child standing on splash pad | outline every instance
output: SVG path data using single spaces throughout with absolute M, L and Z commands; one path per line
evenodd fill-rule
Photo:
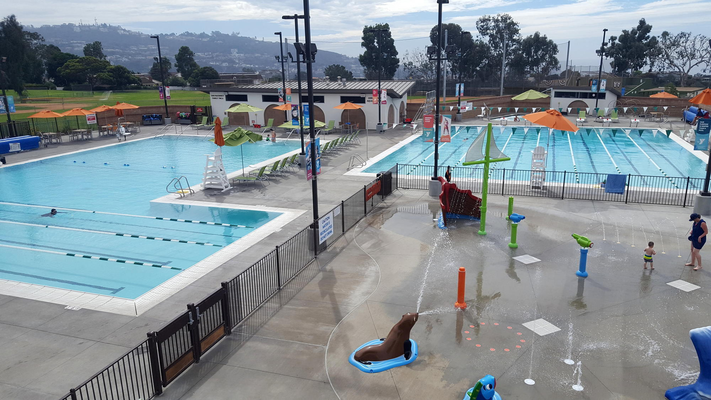
M 656 255 L 656 251 L 654 249 L 654 242 L 649 241 L 651 242 L 648 243 L 648 247 L 644 249 L 644 269 L 647 269 L 647 263 L 651 264 L 650 265 L 651 270 L 654 270 L 653 263 L 653 255 Z

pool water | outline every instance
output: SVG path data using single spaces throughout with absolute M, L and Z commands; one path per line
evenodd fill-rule
M 705 163 L 658 130 L 644 129 L 631 129 L 628 136 L 621 128 L 615 128 L 616 134 L 609 128 L 582 128 L 575 134 L 534 127 L 493 127 L 493 135 L 497 146 L 512 160 L 496 163 L 495 168 L 530 170 L 533 150 L 538 144 L 547 149 L 547 171 L 571 171 L 610 174 L 629 174 L 638 175 L 703 178 L 705 173 Z M 368 167 L 364 172 L 373 173 L 389 169 L 395 164 L 433 165 L 433 144 L 418 138 Z M 451 143 L 440 143 L 439 154 L 439 166 L 461 166 L 465 155 L 471 144 L 480 134 L 485 134 L 485 127 L 461 126 L 454 131 Z
M 200 184 L 207 154 L 215 151 L 215 145 L 204 138 L 166 136 L 125 143 L 0 169 L 0 260 L 0 279 L 17 281 L 131 299 L 135 299 L 179 273 L 257 229 L 282 214 L 274 212 L 166 203 L 150 201 L 167 194 L 165 188 L 173 177 L 186 176 L 192 185 Z M 275 143 L 266 142 L 244 145 L 245 166 L 263 161 L 298 148 L 298 141 Z M 240 148 L 224 147 L 223 152 L 224 165 L 228 171 L 241 169 Z M 144 218 L 140 216 L 173 218 L 239 225 L 244 227 L 200 224 Z M 65 256 L 77 254 L 148 264 L 143 265 Z M 54 216 L 42 216 L 57 207 L 61 213 Z

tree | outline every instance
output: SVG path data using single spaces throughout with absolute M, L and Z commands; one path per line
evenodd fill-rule
M 605 56 L 614 59 L 610 64 L 614 71 L 619 74 L 629 71 L 638 71 L 643 69 L 645 65 L 650 64 L 650 71 L 653 65 L 651 57 L 658 44 L 656 36 L 649 36 L 653 26 L 648 24 L 644 18 L 639 21 L 638 26 L 629 30 L 623 30 L 619 36 L 610 36 L 610 43 L 605 52 Z
M 377 79 L 380 64 L 381 75 L 382 79 L 389 80 L 393 78 L 399 66 L 398 53 L 394 44 L 389 25 L 390 24 L 377 24 L 373 26 L 364 26 L 361 46 L 365 49 L 364 53 L 359 56 L 359 61 L 365 71 L 365 75 L 367 79 Z M 382 33 L 374 32 L 369 32 L 370 29 L 386 29 Z M 378 37 L 382 37 L 382 42 L 379 49 Z M 379 63 L 378 56 L 383 55 Z
M 691 70 L 698 67 L 703 67 L 708 68 L 711 64 L 711 46 L 707 37 L 700 34 L 694 35 L 690 32 L 681 32 L 675 35 L 665 31 L 660 36 L 658 45 L 656 50 L 657 61 L 662 71 L 671 70 L 679 74 L 680 78 L 680 86 L 684 86 Z
M 435 80 L 436 76 L 435 61 L 429 59 L 429 57 L 422 51 L 417 52 L 406 52 L 403 58 L 403 68 L 408 75 L 408 78 L 429 81 Z
M 24 31 L 23 27 L 19 23 L 13 14 L 0 21 L 0 57 L 6 57 L 6 64 L 2 73 L 4 81 L 8 88 L 20 93 L 24 92 L 24 83 L 29 82 L 34 82 L 41 83 L 42 77 L 44 73 L 44 67 L 38 55 L 38 51 L 44 39 L 38 33 Z
M 104 60 L 100 60 L 93 57 L 80 57 L 82 58 L 72 59 L 68 61 L 61 67 L 58 70 L 59 75 L 68 83 L 77 83 L 79 84 L 88 83 L 93 86 L 99 81 L 99 74 L 107 73 L 110 66 L 109 62 Z M 108 79 L 107 75 L 101 75 L 103 78 Z
M 679 93 L 676 87 L 673 83 L 669 82 L 664 88 L 665 92 L 672 94 L 678 97 L 679 97 Z
M 44 60 L 47 79 L 53 81 L 56 86 L 65 86 L 69 83 L 59 75 L 58 69 L 64 65 L 67 61 L 80 58 L 74 54 L 62 52 L 61 49 L 53 45 L 49 45 L 44 48 L 42 57 Z
M 540 80 L 549 75 L 551 71 L 560 67 L 559 62 L 556 56 L 558 52 L 558 46 L 544 35 L 542 37 L 538 31 L 534 34 L 527 37 L 522 40 L 520 45 L 513 57 L 511 61 L 511 70 L 521 75 L 534 75 L 536 79 Z
M 175 75 L 173 76 L 172 76 L 166 80 L 166 85 L 169 86 L 187 86 L 187 80 L 181 77 Z
M 205 79 L 219 79 L 219 74 L 214 68 L 210 67 L 201 67 L 194 71 L 188 81 L 189 84 L 194 87 L 200 87 L 200 80 Z
M 443 47 L 443 52 L 446 51 L 449 59 L 448 64 L 451 66 L 447 69 L 452 72 L 455 76 L 459 76 L 460 69 L 466 69 L 467 58 L 471 53 L 474 43 L 471 34 L 467 35 L 462 35 L 463 30 L 460 25 L 452 23 L 443 24 L 442 29 L 443 34 L 446 32 L 447 41 L 442 43 Z M 429 35 L 432 46 L 438 46 L 439 34 L 438 27 L 436 24 L 431 30 Z M 436 65 L 436 61 L 432 61 L 433 65 Z
M 194 57 L 194 52 L 187 46 L 182 46 L 179 50 L 175 57 L 176 62 L 175 65 L 177 72 L 181 74 L 182 77 L 186 79 L 190 77 L 195 70 L 199 68 L 199 65 L 195 62 Z
M 94 41 L 94 42 L 86 44 L 83 49 L 83 53 L 85 57 L 93 57 L 100 60 L 105 60 L 106 58 L 103 52 L 103 47 L 101 41 Z
M 494 75 L 499 75 L 502 63 L 502 56 L 504 52 L 504 42 L 506 50 L 506 65 L 515 56 L 517 48 L 521 42 L 519 24 L 508 14 L 498 14 L 495 16 L 486 15 L 479 18 L 476 23 L 477 30 L 482 38 L 488 45 L 490 49 L 489 57 L 484 70 L 482 72 L 482 78 L 485 80 Z
M 150 70 L 149 69 L 149 74 L 153 79 L 157 81 L 161 81 L 161 70 L 159 62 L 158 57 L 154 57 L 154 62 Z M 168 73 L 171 68 L 171 62 L 168 57 L 162 57 L 162 62 L 163 76 L 168 78 Z
M 338 64 L 333 64 L 326 67 L 324 71 L 325 76 L 327 76 L 330 81 L 337 81 L 338 76 L 347 80 L 353 80 L 353 73 L 347 70 L 345 66 Z
M 113 82 L 113 86 L 119 89 L 123 89 L 130 85 L 135 84 L 140 84 L 140 79 L 133 75 L 132 72 L 125 67 L 121 65 L 114 65 L 107 68 L 107 72 L 112 78 Z

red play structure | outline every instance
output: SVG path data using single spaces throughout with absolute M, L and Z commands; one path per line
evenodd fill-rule
M 479 220 L 481 217 L 481 209 L 482 199 L 474 196 L 470 190 L 462 190 L 457 188 L 456 184 L 447 182 L 443 177 L 439 177 L 439 180 L 442 185 L 442 191 L 439 197 L 442 210 L 442 218 L 445 227 L 448 219 L 464 219 Z

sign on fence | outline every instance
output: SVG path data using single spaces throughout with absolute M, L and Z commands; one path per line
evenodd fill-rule
M 709 136 L 711 129 L 711 120 L 707 119 L 699 119 L 698 122 L 695 138 L 694 150 L 700 150 L 705 151 L 709 149 Z
M 370 200 L 372 198 L 380 192 L 381 188 L 381 182 L 379 179 L 378 181 L 371 186 L 371 187 L 366 190 L 366 201 Z
M 333 222 L 333 212 L 331 212 L 319 219 L 319 244 L 321 244 L 333 235 L 334 231 Z
M 90 125 L 93 124 L 97 124 L 97 119 L 96 114 L 88 114 L 90 115 L 86 115 L 86 123 Z
M 15 113 L 16 111 L 15 107 L 14 98 L 13 96 L 6 96 L 7 101 L 8 105 L 8 109 L 10 110 L 10 113 Z M 1 97 L 0 100 L 0 114 L 6 114 L 5 106 L 4 102 Z

